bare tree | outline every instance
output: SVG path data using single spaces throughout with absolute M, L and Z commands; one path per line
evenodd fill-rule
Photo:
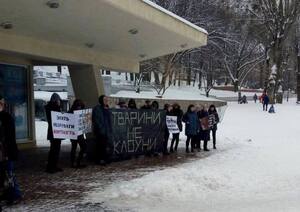
M 282 86 L 283 73 L 284 69 L 284 58 L 283 51 L 284 53 L 285 44 L 292 27 L 296 20 L 297 16 L 300 11 L 300 0 L 253 0 L 254 2 L 253 8 L 251 11 L 252 15 L 264 26 L 265 30 L 264 34 L 266 39 L 268 42 L 266 46 L 267 54 L 267 68 L 270 74 L 268 83 L 267 88 L 272 103 L 276 102 L 275 101 L 275 97 L 278 97 L 277 100 L 278 103 L 282 103 L 282 94 L 278 92 Z

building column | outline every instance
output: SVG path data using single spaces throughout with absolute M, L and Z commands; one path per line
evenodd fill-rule
M 76 99 L 77 98 L 83 100 L 86 105 L 86 107 L 92 107 L 98 104 L 98 97 L 103 94 L 105 94 L 104 89 L 103 83 L 100 72 L 100 68 L 97 67 L 92 65 L 71 65 L 73 66 L 68 66 L 71 79 Z

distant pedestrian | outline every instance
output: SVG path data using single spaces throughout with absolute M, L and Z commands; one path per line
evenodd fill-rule
M 215 105 L 210 105 L 208 112 L 209 114 L 209 123 L 212 134 L 213 140 L 213 148 L 216 149 L 216 136 L 217 126 L 220 120 Z
M 271 105 L 271 106 L 268 112 L 271 113 L 275 113 L 275 109 L 274 105 Z
M 197 114 L 195 111 L 195 106 L 193 105 L 189 105 L 187 112 L 185 113 L 183 117 L 183 121 L 185 124 L 185 133 L 187 137 L 186 144 L 186 153 L 190 153 L 189 148 L 190 142 L 191 144 L 191 152 L 195 151 L 194 150 L 194 146 L 196 137 L 199 130 L 199 121 L 197 115 Z
M 111 121 L 108 103 L 108 99 L 109 98 L 104 95 L 103 95 L 99 97 L 99 104 L 93 108 L 92 115 L 93 132 L 96 138 L 96 148 L 97 152 L 96 157 L 96 163 L 100 165 L 104 165 L 108 163 L 109 163 L 108 147 L 109 147 L 108 143 L 111 136 L 112 131 L 111 126 Z
M 207 146 L 210 139 L 210 135 L 209 120 L 209 115 L 207 110 L 205 106 L 202 106 L 201 110 L 197 112 L 198 119 L 200 120 L 200 140 L 203 140 L 204 142 L 203 147 L 204 151 L 209 151 L 208 147 Z
M 240 101 L 240 104 L 247 104 L 248 103 L 246 95 L 243 95 Z
M 47 138 L 50 142 L 50 150 L 48 156 L 48 161 L 47 165 L 46 172 L 50 173 L 54 173 L 64 171 L 56 165 L 58 165 L 60 151 L 61 145 L 61 139 L 58 139 L 54 138 L 53 133 L 51 116 L 51 112 L 61 112 L 61 100 L 60 96 L 56 93 L 53 93 L 50 99 L 50 100 L 45 107 L 46 116 L 48 124 L 48 129 Z
M 268 95 L 265 93 L 264 92 L 262 99 L 263 109 L 264 111 L 268 111 L 268 107 L 269 103 L 270 100 Z
M 81 134 L 83 135 L 78 136 L 76 140 L 71 139 L 71 142 L 72 146 L 70 155 L 71 161 L 71 167 L 74 168 L 83 168 L 87 166 L 83 164 L 81 164 L 81 162 L 86 151 L 87 145 L 85 137 L 85 135 Z M 73 104 L 71 108 L 68 112 L 71 113 L 75 113 L 73 112 L 77 110 L 81 110 L 85 109 L 85 106 L 82 100 L 78 99 L 76 99 Z M 77 159 L 76 157 L 76 153 L 77 147 L 79 145 L 80 149 Z
M 253 97 L 254 102 L 256 103 L 258 98 L 257 94 L 255 93 Z
M 130 99 L 128 103 L 128 109 L 137 109 L 136 103 L 134 99 Z
M 1 195 L 0 200 L 5 200 L 7 204 L 12 204 L 18 202 L 22 197 L 21 192 L 14 173 L 14 166 L 13 162 L 17 160 L 18 156 L 18 150 L 16 142 L 15 122 L 13 118 L 9 113 L 5 111 L 5 101 L 3 97 L 4 96 L 0 96 L 0 183 Z
M 176 102 L 174 105 L 173 103 L 173 108 L 171 112 L 171 116 L 176 116 L 177 118 L 177 125 L 179 129 L 180 132 L 182 132 L 183 125 L 182 127 L 183 112 L 180 107 Z M 170 148 L 170 152 L 173 153 L 174 151 L 177 152 L 178 145 L 179 143 L 179 139 L 180 133 L 174 133 L 172 139 Z M 174 142 L 175 144 L 175 149 L 174 146 Z

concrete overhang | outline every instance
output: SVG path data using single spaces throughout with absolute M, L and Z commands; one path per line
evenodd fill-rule
M 140 61 L 206 45 L 207 39 L 207 32 L 200 28 L 147 0 L 39 0 L 1 0 L 0 13 L 0 24 L 7 22 L 13 25 L 12 29 L 0 29 L 0 51 L 24 55 L 36 61 L 47 61 L 62 64 L 89 64 L 110 69 L 134 72 L 138 72 Z M 49 2 L 59 2 L 59 7 L 55 9 L 48 7 Z

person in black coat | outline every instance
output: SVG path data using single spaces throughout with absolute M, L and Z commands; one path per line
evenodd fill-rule
M 170 134 L 167 126 L 166 126 L 164 134 L 163 152 L 164 155 L 169 155 L 168 150 L 168 144 L 169 136 Z M 166 112 L 166 116 L 171 116 L 171 114 L 172 106 L 170 104 L 166 104 L 164 105 L 164 109 Z
M 176 116 L 177 118 L 177 125 L 180 131 L 181 133 L 183 128 L 182 123 L 183 116 L 183 112 L 180 108 L 180 107 L 176 102 L 174 105 L 173 103 L 173 108 L 171 112 L 171 116 Z M 170 152 L 173 153 L 174 151 L 177 152 L 178 145 L 179 143 L 179 139 L 180 133 L 174 133 L 172 139 L 170 148 Z M 173 150 L 174 142 L 175 143 L 175 147 Z
M 202 106 L 201 111 L 200 109 L 197 113 L 198 118 L 200 122 L 200 130 L 199 134 L 200 138 L 200 142 L 202 139 L 204 142 L 203 147 L 204 151 L 209 151 L 209 149 L 207 147 L 208 141 L 210 140 L 209 136 L 210 130 L 208 122 L 208 118 L 209 116 L 207 111 L 205 107 L 206 106 Z
M 16 136 L 15 121 L 13 117 L 9 113 L 5 111 L 5 103 L 4 99 L 0 94 L 0 187 L 5 188 L 5 182 L 9 179 L 13 181 L 13 186 L 3 190 L 1 198 L 7 201 L 7 204 L 12 204 L 22 198 L 22 195 L 18 184 L 14 175 L 14 168 L 13 162 L 18 159 L 18 153 L 19 153 L 16 141 Z
M 104 95 L 103 95 L 99 97 L 99 104 L 93 108 L 92 115 L 93 132 L 96 138 L 96 148 L 97 152 L 96 161 L 97 164 L 104 165 L 108 163 L 109 161 L 109 155 L 107 151 L 108 147 L 109 147 L 108 143 L 112 133 L 111 122 L 110 111 L 109 113 L 108 98 Z
M 128 109 L 137 109 L 136 103 L 134 99 L 130 99 L 128 103 Z
M 141 109 L 145 110 L 149 109 L 152 109 L 151 102 L 150 100 L 146 100 L 145 103 L 141 108 Z
M 0 146 L 1 144 L 1 153 L 2 153 L 0 157 L 6 160 L 12 161 L 16 161 L 18 157 L 18 148 L 16 142 L 15 122 L 13 118 L 8 112 L 4 111 L 5 107 L 4 97 L 0 96 L 0 119 L 1 135 L 0 137 L 1 141 Z
M 86 152 L 87 144 L 83 134 L 78 136 L 77 140 L 75 140 L 71 139 L 71 142 L 72 146 L 70 155 L 71 161 L 71 167 L 74 168 L 83 168 L 87 166 L 80 163 L 83 158 L 84 153 Z M 85 106 L 82 100 L 78 99 L 76 99 L 73 103 L 73 104 L 68 113 L 75 113 L 73 112 L 77 110 L 81 110 L 85 109 Z M 76 152 L 78 144 L 80 146 L 80 150 L 77 159 L 76 158 Z M 76 165 L 75 163 L 76 161 Z
M 210 105 L 208 112 L 209 114 L 209 119 L 210 127 L 212 132 L 213 142 L 213 148 L 216 149 L 216 136 L 217 126 L 220 120 L 215 105 Z
M 48 124 L 48 129 L 47 138 L 50 142 L 50 148 L 48 156 L 48 161 L 46 169 L 46 172 L 51 173 L 61 172 L 63 170 L 57 166 L 58 164 L 60 151 L 61 145 L 61 139 L 56 139 L 53 137 L 53 133 L 51 115 L 51 111 L 57 112 L 61 112 L 61 100 L 60 96 L 56 93 L 53 93 L 50 99 L 50 100 L 45 107 L 46 116 Z

